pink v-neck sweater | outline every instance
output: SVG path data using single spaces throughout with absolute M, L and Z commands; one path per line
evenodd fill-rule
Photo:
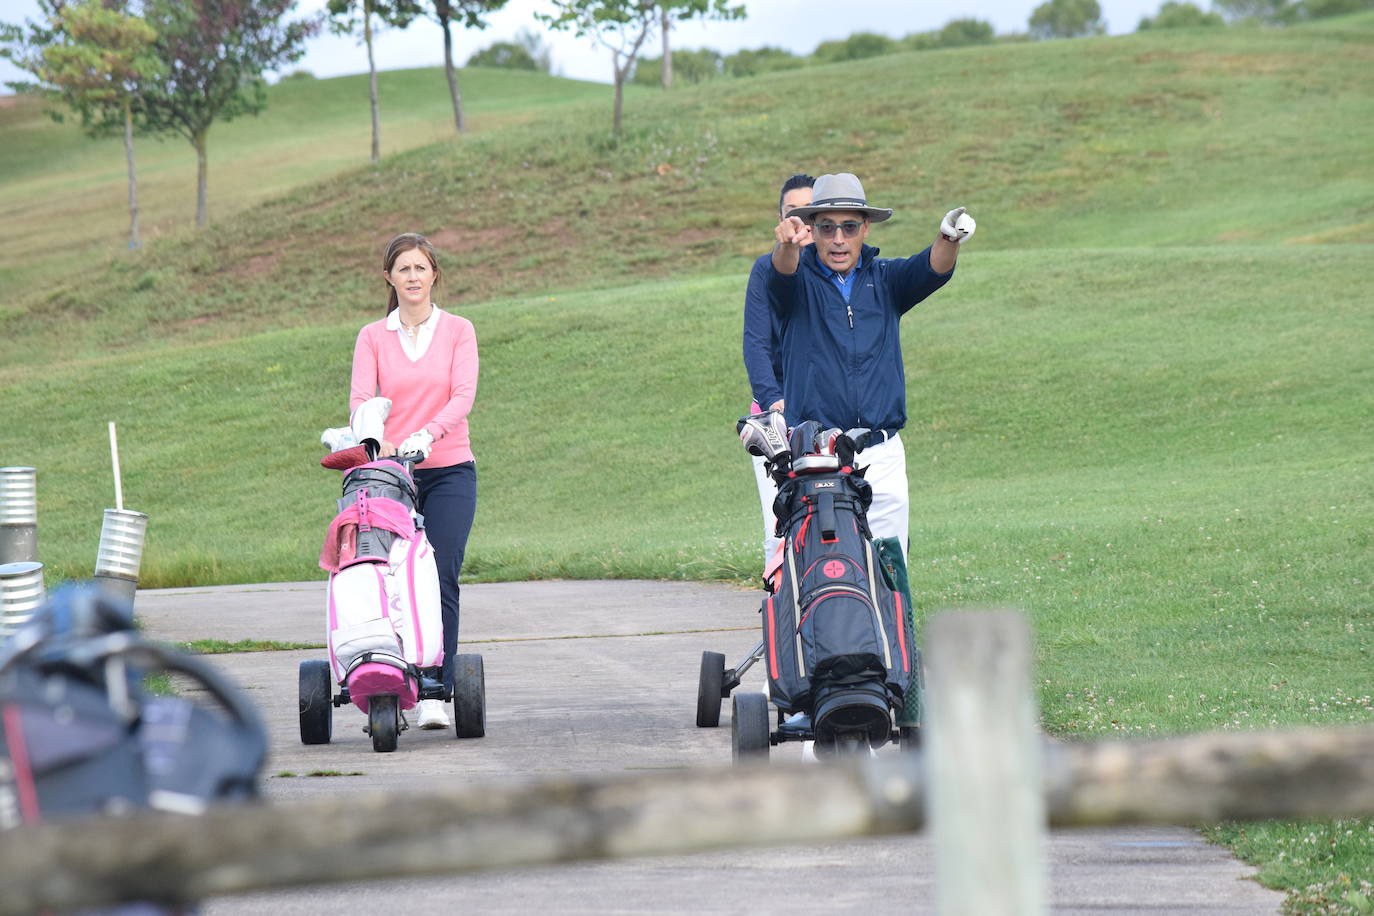
M 467 419 L 474 400 L 478 374 L 478 353 L 474 327 L 468 319 L 440 311 L 429 346 L 419 359 L 412 361 L 403 348 L 397 332 L 387 330 L 385 318 L 364 326 L 358 336 L 353 357 L 349 412 L 376 395 L 393 401 L 383 432 L 387 441 L 398 447 L 409 435 L 423 428 L 435 438 L 431 452 L 419 468 L 446 467 L 473 460 Z

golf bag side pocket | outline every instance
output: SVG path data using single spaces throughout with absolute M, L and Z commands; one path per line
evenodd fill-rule
M 328 636 L 331 665 L 336 682 L 342 683 L 349 668 L 357 658 L 367 652 L 381 652 L 403 658 L 403 648 L 390 615 L 390 604 L 386 568 L 376 563 L 363 563 L 347 567 L 329 578 L 327 598 Z

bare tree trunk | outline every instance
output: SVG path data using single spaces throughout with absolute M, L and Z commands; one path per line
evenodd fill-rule
M 371 25 L 372 5 L 371 0 L 364 0 L 364 35 L 369 65 L 370 82 L 371 128 L 372 128 L 370 157 L 372 162 L 378 162 L 380 158 L 380 136 L 377 74 L 374 57 Z
M 208 127 L 195 133 L 192 139 L 192 144 L 196 151 L 198 171 L 197 176 L 197 201 L 196 226 L 201 229 L 208 224 L 207 201 L 207 181 L 208 177 L 207 146 Z
M 465 132 L 465 126 L 461 98 L 456 71 L 453 64 L 452 41 L 449 16 L 441 16 L 441 26 L 443 30 L 444 42 L 444 58 L 445 74 L 448 82 L 454 115 L 454 121 L 457 132 L 461 134 Z
M 625 80 L 624 71 L 618 65 L 615 69 L 614 89 L 613 124 L 613 133 L 617 136 L 621 133 L 623 100 L 623 88 Z
M 137 187 L 133 140 L 132 101 L 127 95 L 124 100 L 124 137 L 128 174 L 128 194 L 130 217 L 130 235 L 128 244 L 130 249 L 139 249 L 141 245 L 138 222 Z
M 662 66 L 661 70 L 662 86 L 665 90 L 671 89 L 673 76 L 672 67 L 672 54 L 669 35 L 670 25 L 668 10 L 666 6 L 661 8 L 660 26 L 662 35 Z

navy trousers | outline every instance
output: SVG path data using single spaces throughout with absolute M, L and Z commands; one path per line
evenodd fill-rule
M 444 656 L 441 677 L 446 690 L 451 694 L 454 686 L 454 675 L 459 629 L 459 579 L 467 541 L 474 519 L 477 495 L 476 465 L 470 461 L 443 468 L 415 469 L 414 476 L 418 490 L 417 509 L 424 519 L 427 536 L 433 548 L 439 576 Z

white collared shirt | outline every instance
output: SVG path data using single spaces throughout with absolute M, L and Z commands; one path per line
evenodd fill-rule
M 441 309 L 432 303 L 429 317 L 416 327 L 416 335 L 412 338 L 401 325 L 399 307 L 387 314 L 387 330 L 397 332 L 403 349 L 412 362 L 417 361 L 424 355 L 433 337 L 434 329 L 438 321 Z

